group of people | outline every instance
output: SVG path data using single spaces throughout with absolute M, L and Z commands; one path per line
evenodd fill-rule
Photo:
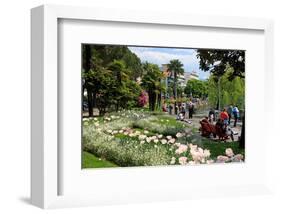
M 231 128 L 230 127 L 231 119 L 233 116 L 234 120 L 234 127 L 236 127 L 238 118 L 239 118 L 239 110 L 237 106 L 233 106 L 231 105 L 224 109 L 220 113 L 212 108 L 209 112 L 209 116 L 204 119 L 200 121 L 201 126 L 200 131 L 201 129 L 202 136 L 210 137 L 212 133 L 214 137 L 218 136 L 220 140 L 226 140 L 229 136 L 233 141 L 234 139 L 234 135 L 238 134 Z
M 225 125 L 230 125 L 232 117 L 233 119 L 234 117 L 234 125 L 232 126 L 236 127 L 238 118 L 239 118 L 239 110 L 237 106 L 234 106 L 234 107 L 231 105 L 227 107 L 229 108 L 224 108 L 222 112 L 220 112 L 218 120 L 219 118 L 223 123 Z M 211 109 L 209 112 L 209 121 L 212 122 L 216 121 L 217 120 L 215 111 L 213 110 L 215 109 Z
M 176 106 L 176 109 L 175 114 L 177 115 L 177 119 L 180 120 L 185 120 L 186 118 L 186 113 L 188 110 L 188 119 L 192 119 L 193 118 L 194 110 L 194 103 L 190 101 L 189 103 L 180 103 L 178 104 L 180 105 Z
M 182 120 L 184 120 L 186 117 L 188 111 L 188 118 L 191 119 L 193 118 L 194 111 L 195 107 L 194 103 L 190 101 L 191 102 L 183 103 L 179 103 L 175 106 L 175 110 L 173 104 L 169 104 L 167 107 L 164 105 L 163 104 L 162 110 L 165 112 L 169 112 L 170 115 L 174 114 L 177 115 L 177 119 Z

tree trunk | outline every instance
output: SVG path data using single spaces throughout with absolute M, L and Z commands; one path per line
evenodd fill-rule
M 84 66 L 85 72 L 89 72 L 91 68 L 91 46 L 89 45 L 85 45 L 85 62 Z M 85 87 L 87 88 L 88 107 L 89 117 L 92 117 L 93 115 L 93 101 L 92 90 L 90 86 Z
M 244 149 L 245 149 L 245 111 L 243 116 L 242 123 L 242 127 L 241 134 L 239 142 L 239 148 Z
M 89 117 L 93 117 L 93 104 L 92 106 L 93 102 L 93 100 L 92 97 L 93 99 L 92 93 L 92 89 L 91 91 L 90 87 L 88 87 L 87 90 L 88 105 L 88 109 Z
M 175 101 L 174 106 L 175 114 L 177 114 L 176 110 L 177 102 L 177 76 L 175 70 L 174 72 L 174 97 Z

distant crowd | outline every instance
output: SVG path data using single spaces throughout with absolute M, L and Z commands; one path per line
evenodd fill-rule
M 173 114 L 177 115 L 177 119 L 183 120 L 184 119 L 187 117 L 187 112 L 188 114 L 188 118 L 190 119 L 194 118 L 193 117 L 195 106 L 195 105 L 191 100 L 190 102 L 184 103 L 179 103 L 175 106 L 175 110 L 173 104 L 169 104 L 168 106 L 164 104 L 162 107 L 162 109 L 164 112 L 168 112 L 171 116 Z

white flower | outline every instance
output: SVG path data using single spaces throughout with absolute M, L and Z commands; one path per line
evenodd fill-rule
M 196 145 L 194 145 L 190 143 L 189 146 L 191 150 L 197 149 L 198 146 Z
M 165 137 L 169 140 L 172 139 L 172 136 L 167 136 Z
M 151 142 L 151 138 L 149 137 L 147 137 L 146 140 L 149 144 Z
M 119 131 L 115 130 L 111 133 L 113 134 L 117 134 L 118 132 Z
M 229 157 L 233 157 L 234 155 L 233 150 L 231 148 L 227 148 L 225 151 L 225 154 Z
M 157 148 L 157 145 L 154 145 L 155 148 Z
M 173 157 L 172 156 L 170 164 L 172 164 L 172 165 L 176 163 L 176 159 L 177 158 Z
M 140 144 L 144 144 L 145 142 L 146 141 L 142 140 L 141 139 Z
M 144 135 L 139 135 L 138 139 L 139 137 L 139 140 L 142 140 L 146 138 L 148 136 Z
M 177 132 L 176 137 L 179 138 L 183 137 L 183 134 L 182 133 L 178 133 Z
M 173 138 L 168 141 L 170 144 L 174 144 L 175 143 L 175 139 Z
M 94 117 L 94 121 L 97 121 L 99 119 L 95 118 Z
M 87 118 L 83 118 L 83 121 L 88 121 L 90 119 Z
M 160 141 L 157 139 L 152 140 L 155 142 L 153 143 L 158 143 Z
M 185 156 L 179 158 L 179 163 L 182 165 L 186 165 L 187 163 L 187 157 L 183 157 Z
M 144 132 L 144 134 L 148 134 L 149 133 L 146 129 Z
M 162 139 L 161 142 L 162 144 L 166 144 L 167 142 L 167 140 L 166 139 Z
M 203 153 L 205 153 L 202 155 L 206 158 L 209 158 L 211 154 L 210 151 L 210 150 L 205 149 Z
M 123 130 L 119 130 L 119 133 L 123 133 Z
M 207 164 L 211 164 L 214 163 L 214 160 L 207 160 L 206 162 Z
M 138 131 L 135 131 L 135 135 L 137 135 L 141 134 L 140 131 L 136 130 Z
M 95 122 L 94 125 L 98 127 L 99 126 L 99 122 Z
M 110 129 L 106 131 L 110 134 L 112 133 L 112 130 L 111 131 Z
M 156 136 L 159 138 L 162 138 L 164 136 L 161 134 Z

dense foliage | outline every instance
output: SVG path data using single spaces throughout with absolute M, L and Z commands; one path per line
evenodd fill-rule
M 101 115 L 113 108 L 118 111 L 120 107 L 127 109 L 137 105 L 139 95 L 141 94 L 141 88 L 135 79 L 141 75 L 143 71 L 140 59 L 125 46 L 95 45 L 83 45 L 83 61 L 82 65 L 83 79 L 83 92 L 87 91 L 87 100 L 89 112 L 89 116 L 93 115 L 92 107 L 97 107 Z
M 208 82 L 208 95 L 209 103 L 212 107 L 216 108 L 218 104 L 219 100 L 220 102 L 220 106 L 222 107 L 226 107 L 229 105 L 235 105 L 240 109 L 244 109 L 245 107 L 245 80 L 239 77 L 235 77 L 232 81 L 229 81 L 229 75 L 231 75 L 231 71 L 231 70 L 227 72 L 218 80 L 217 76 L 211 75 Z M 217 91 L 220 86 L 220 92 Z
M 198 98 L 203 98 L 203 99 L 207 97 L 208 95 L 208 83 L 209 82 L 200 80 L 194 79 L 192 79 L 188 81 L 186 86 L 184 90 L 185 94 L 188 96 Z

